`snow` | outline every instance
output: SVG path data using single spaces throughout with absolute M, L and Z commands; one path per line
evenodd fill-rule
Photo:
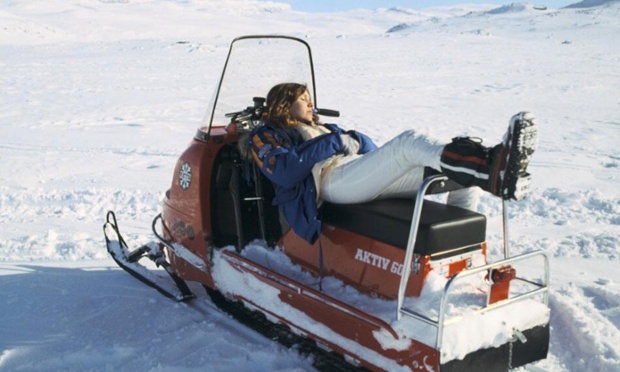
M 205 370 L 313 371 L 310 361 L 251 331 L 218 311 L 195 284 L 192 288 L 201 296 L 190 305 L 174 303 L 120 270 L 105 252 L 102 227 L 107 209 L 115 210 L 127 241 L 134 247 L 152 241 L 151 220 L 158 214 L 163 193 L 169 188 L 174 164 L 200 125 L 223 65 L 229 43 L 236 35 L 273 33 L 303 37 L 313 47 L 319 106 L 341 110 L 340 125 L 365 132 L 380 144 L 409 127 L 446 139 L 456 135 L 476 135 L 491 144 L 500 139 L 512 114 L 522 110 L 532 111 L 540 121 L 539 148 L 529 168 L 533 176 L 532 192 L 523 202 L 510 204 L 510 240 L 513 255 L 541 248 L 551 257 L 551 342 L 549 358 L 534 365 L 548 371 L 620 371 L 620 186 L 619 118 L 620 4 L 616 1 L 585 1 L 562 10 L 518 3 L 507 5 L 459 5 L 418 10 L 395 8 L 314 14 L 299 12 L 284 3 L 243 0 L 148 0 L 105 1 L 15 0 L 0 3 L 0 302 L 0 370 Z M 501 259 L 501 203 L 486 194 L 479 209 L 489 217 L 488 240 L 491 259 Z

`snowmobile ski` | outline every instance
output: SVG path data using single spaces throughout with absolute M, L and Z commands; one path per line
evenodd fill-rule
M 171 266 L 166 260 L 165 256 L 157 243 L 153 242 L 144 245 L 132 251 L 130 251 L 123 237 L 120 232 L 114 212 L 108 211 L 106 221 L 103 226 L 107 249 L 110 255 L 119 266 L 133 276 L 142 282 L 152 287 L 165 296 L 180 302 L 186 301 L 195 298 L 195 296 L 184 281 L 175 273 Z M 161 266 L 168 274 L 174 283 L 173 285 L 138 262 L 141 259 L 146 257 L 151 260 L 159 267 Z M 116 236 L 116 240 L 107 235 L 111 230 Z

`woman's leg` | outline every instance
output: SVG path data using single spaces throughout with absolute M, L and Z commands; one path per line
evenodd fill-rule
M 425 166 L 440 170 L 440 158 L 445 144 L 411 130 L 402 133 L 383 146 L 373 151 L 346 163 L 327 170 L 321 175 L 320 188 L 321 199 L 336 203 L 358 203 L 372 200 L 380 196 L 386 197 L 386 190 L 395 195 L 413 195 L 421 183 Z
M 416 167 L 398 179 L 379 191 L 376 195 L 372 196 L 367 193 L 368 199 L 354 202 L 360 202 L 369 201 L 377 199 L 390 198 L 413 198 L 416 194 L 418 189 L 423 182 L 424 168 L 420 167 Z M 450 205 L 473 211 L 477 211 L 480 196 L 479 195 L 480 189 L 477 187 L 468 187 L 461 189 L 455 190 L 448 192 L 446 203 Z M 361 193 L 353 192 L 357 198 Z M 342 203 L 337 201 L 329 200 L 333 202 Z
M 456 190 L 448 192 L 447 204 L 476 212 L 478 208 L 479 200 L 479 196 L 480 188 L 476 187 L 468 187 Z
M 521 200 L 527 193 L 531 176 L 526 169 L 537 145 L 537 127 L 534 116 L 527 112 L 521 112 L 511 118 L 508 129 L 502 141 L 492 148 L 488 148 L 469 138 L 455 137 L 450 144 L 444 145 L 435 140 L 411 130 L 404 132 L 380 148 L 349 162 L 325 171 L 320 180 L 320 190 L 322 199 L 337 203 L 355 203 L 371 200 L 381 195 L 384 190 L 409 172 L 416 172 L 411 177 L 422 177 L 423 167 L 428 166 L 440 171 L 453 180 L 464 186 L 477 186 L 505 200 L 512 199 Z M 420 183 L 408 183 L 404 185 L 415 190 Z M 458 193 L 450 198 L 454 201 L 464 197 Z
M 394 197 L 399 198 L 413 198 L 416 194 L 423 181 L 423 168 L 415 168 L 387 187 L 378 195 L 373 199 L 378 199 Z M 480 187 L 467 187 L 448 192 L 446 204 L 473 211 L 477 211 L 480 197 L 479 196 Z

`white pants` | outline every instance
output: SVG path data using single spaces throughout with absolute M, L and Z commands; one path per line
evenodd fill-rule
M 392 197 L 414 197 L 423 180 L 424 167 L 431 167 L 441 172 L 440 159 L 444 146 L 439 141 L 417 133 L 413 130 L 409 130 L 402 133 L 381 147 L 369 153 L 359 156 L 347 162 L 338 164 L 323 171 L 320 181 L 320 194 L 322 199 L 330 202 L 343 204 L 367 202 L 376 199 Z M 479 198 L 479 189 L 474 187 L 448 192 L 448 204 L 475 211 L 477 207 Z

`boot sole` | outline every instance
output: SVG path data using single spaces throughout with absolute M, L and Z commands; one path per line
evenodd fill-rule
M 531 176 L 526 170 L 530 160 L 536 149 L 538 132 L 538 129 L 531 114 L 526 112 L 522 112 L 512 121 L 510 131 L 511 135 L 508 139 L 507 147 L 509 148 L 507 161 L 503 173 L 503 178 L 501 194 L 503 199 L 508 199 L 521 200 L 528 194 Z

